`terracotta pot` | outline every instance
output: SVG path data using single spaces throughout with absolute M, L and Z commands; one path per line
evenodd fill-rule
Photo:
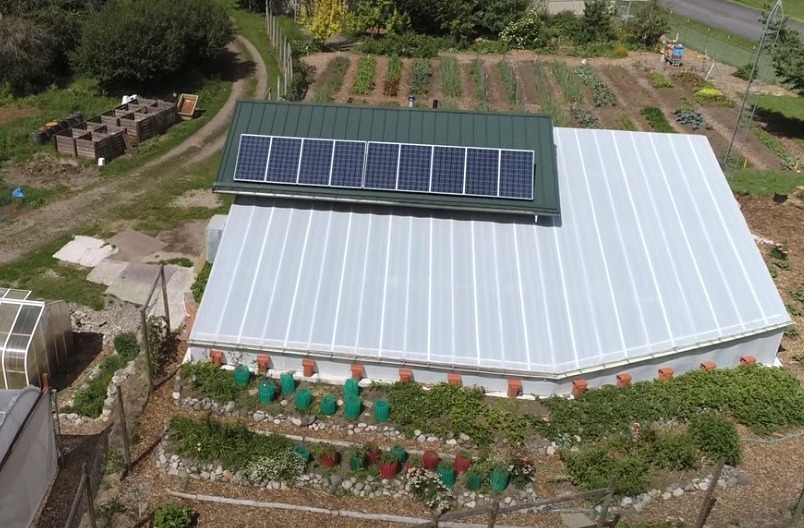
M 332 454 L 323 454 L 320 456 L 320 460 L 323 466 L 330 468 L 335 467 L 338 463 L 339 455 L 337 452 Z
M 222 365 L 223 355 L 222 351 L 218 350 L 213 350 L 210 355 L 211 357 L 212 362 L 215 366 L 219 367 Z
M 399 467 L 399 463 L 395 461 L 390 463 L 386 462 L 380 462 L 380 474 L 381 478 L 389 480 L 393 479 L 396 475 Z
M 303 369 L 303 377 L 309 377 L 313 376 L 315 367 L 315 361 L 311 359 L 305 359 L 302 361 Z
M 455 458 L 454 463 L 454 467 L 457 474 L 461 474 L 467 471 L 471 465 L 472 461 L 471 457 L 467 458 L 463 458 L 459 452 Z
M 359 364 L 354 364 L 351 366 L 351 370 L 352 378 L 359 381 L 359 380 L 363 378 L 363 369 L 364 371 L 363 365 Z
M 369 464 L 375 464 L 382 453 L 383 452 L 379 449 L 375 449 L 371 451 L 367 454 Z
M 270 359 L 269 355 L 261 354 L 257 356 L 258 373 L 261 374 L 265 373 L 267 371 Z
M 423 455 L 422 464 L 424 468 L 431 471 L 435 471 L 437 467 L 440 460 L 438 453 L 432 450 L 426 450 Z

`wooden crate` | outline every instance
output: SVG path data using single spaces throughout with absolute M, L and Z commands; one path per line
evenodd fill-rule
M 100 117 L 94 117 L 89 120 L 85 121 L 85 126 L 86 124 L 87 129 L 91 131 L 98 130 L 102 132 L 106 130 L 106 124 L 101 121 Z
M 140 140 L 145 140 L 155 135 L 153 116 L 142 110 L 134 114 L 134 119 L 138 124 L 139 128 Z
M 105 114 L 100 116 L 101 121 L 104 125 L 111 126 L 120 126 L 119 117 L 113 114 L 109 115 L 110 114 Z
M 84 123 L 80 123 L 78 126 L 62 131 L 56 137 L 56 148 L 59 153 L 66 154 L 75 157 L 77 156 L 76 139 L 81 138 L 85 139 L 89 137 L 89 131 Z
M 101 157 L 109 159 L 111 152 L 111 141 L 110 136 L 106 133 L 95 130 L 90 132 L 85 136 L 81 138 L 76 138 L 76 150 L 79 157 L 96 160 Z
M 110 126 L 106 129 L 109 135 L 110 143 L 109 155 L 107 157 L 107 161 L 122 155 L 128 150 L 126 129 L 118 126 Z
M 122 106 L 114 109 L 113 115 L 118 118 L 123 117 L 128 117 L 132 112 L 132 111 L 128 109 L 128 105 L 122 105 Z
M 137 114 L 133 113 L 129 113 L 120 117 L 120 126 L 126 129 L 126 132 L 135 146 L 149 137 L 144 132 L 144 125 L 140 119 L 136 119 Z
M 156 106 L 156 105 L 158 101 L 157 100 L 144 98 L 138 96 L 136 100 L 136 103 L 140 105 L 147 106 Z
M 164 111 L 165 120 L 165 124 L 166 128 L 168 128 L 177 122 L 178 118 L 177 109 L 175 103 L 169 103 L 165 101 L 157 101 L 157 107 Z

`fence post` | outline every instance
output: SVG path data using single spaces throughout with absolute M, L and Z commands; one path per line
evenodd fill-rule
M 702 528 L 717 500 L 713 497 L 715 488 L 719 480 L 725 463 L 725 459 L 721 459 L 717 465 L 714 472 L 712 481 L 706 492 L 702 505 L 693 528 Z
M 790 528 L 795 528 L 799 523 L 802 516 L 802 512 L 804 512 L 804 489 L 803 487 L 797 502 L 796 507 L 791 520 Z
M 603 528 L 605 524 L 606 520 L 608 516 L 608 512 L 612 499 L 614 492 L 615 487 L 613 479 L 609 481 L 608 492 L 605 497 L 600 514 L 597 521 L 597 528 Z
M 97 528 L 94 505 L 94 499 L 92 495 L 90 476 L 89 475 L 86 463 L 82 463 L 82 470 L 85 484 L 85 488 L 89 518 L 91 528 Z
M 499 502 L 495 502 L 489 515 L 488 528 L 493 528 L 495 527 L 499 509 Z
M 144 343 L 143 341 L 147 370 L 147 375 L 149 386 L 149 391 L 153 389 L 153 384 L 151 366 L 151 354 L 148 331 L 147 325 L 147 321 L 145 313 L 145 307 L 143 307 L 140 312 L 141 318 L 141 325 L 143 329 Z
M 164 264 L 160 264 L 160 278 L 162 285 L 162 292 L 164 311 L 165 315 L 164 315 L 167 327 L 167 333 L 169 334 L 171 330 L 168 295 L 166 281 L 165 277 Z
M 127 428 L 122 391 L 122 387 L 118 385 L 117 390 L 117 397 L 118 409 L 120 417 L 120 421 L 122 432 L 126 472 L 129 471 L 131 464 L 131 457 L 129 440 L 127 432 Z
M 440 519 L 442 515 L 442 512 L 439 512 L 435 514 L 433 520 L 433 527 L 435 528 L 439 528 Z

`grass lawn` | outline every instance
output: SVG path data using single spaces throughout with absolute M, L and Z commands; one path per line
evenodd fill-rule
M 783 3 L 784 14 L 789 17 L 800 21 L 804 21 L 804 3 L 800 0 L 785 0 Z M 766 4 L 770 3 L 772 8 L 773 3 L 766 0 L 729 0 L 758 10 L 759 11 L 766 11 L 767 9 Z
M 767 124 L 768 131 L 774 134 L 785 136 L 790 138 L 798 144 L 800 148 L 804 150 L 804 97 L 763 95 L 756 97 L 756 116 Z
M 729 180 L 733 192 L 738 193 L 761 195 L 788 194 L 793 191 L 796 187 L 804 186 L 804 175 L 790 171 L 767 171 L 739 170 L 733 172 Z

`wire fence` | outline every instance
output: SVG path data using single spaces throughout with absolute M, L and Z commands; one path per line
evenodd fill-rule
M 266 30 L 270 44 L 276 59 L 279 69 L 280 74 L 277 78 L 277 84 L 274 98 L 278 100 L 286 95 L 294 73 L 293 52 L 290 42 L 284 33 L 281 28 L 279 19 L 269 10 L 266 1 Z M 268 98 L 272 99 L 270 88 Z

